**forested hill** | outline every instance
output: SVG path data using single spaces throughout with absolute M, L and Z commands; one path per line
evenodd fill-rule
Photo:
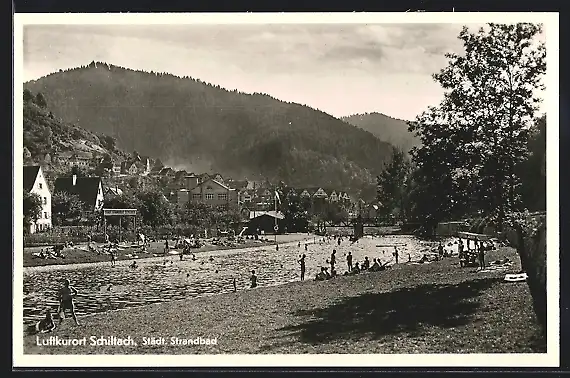
M 23 116 L 23 154 L 24 164 L 41 164 L 50 180 L 59 175 L 70 172 L 64 157 L 61 161 L 56 158 L 66 155 L 79 155 L 91 159 L 107 157 L 123 159 L 127 157 L 127 153 L 116 148 L 115 139 L 107 135 L 93 133 L 73 124 L 64 122 L 52 113 L 48 107 L 45 96 L 40 93 L 33 93 L 24 89 Z
M 160 158 L 166 164 L 182 166 L 191 171 L 217 171 L 225 175 L 280 179 L 292 185 L 320 185 L 355 188 L 371 182 L 391 155 L 391 145 L 376 138 L 370 133 L 317 110 L 297 104 L 283 102 L 263 94 L 247 94 L 228 90 L 187 77 L 182 78 L 167 74 L 132 70 L 106 64 L 93 62 L 87 66 L 52 74 L 24 84 L 31 91 L 44 93 L 53 112 L 67 121 L 76 123 L 89 130 L 114 136 L 118 146 L 126 150 Z
M 412 133 L 408 131 L 408 127 L 406 121 L 390 117 L 380 113 L 368 113 L 364 114 L 358 114 L 342 117 L 342 120 L 369 132 L 373 134 L 379 139 L 392 144 L 407 152 L 412 148 L 420 145 L 421 141 Z

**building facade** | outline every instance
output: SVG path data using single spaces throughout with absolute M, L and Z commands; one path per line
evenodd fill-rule
M 238 209 L 238 194 L 236 190 L 212 178 L 208 178 L 202 182 L 200 176 L 186 176 L 186 188 L 182 189 L 178 191 L 178 204 L 189 202 L 198 203 L 203 203 L 212 206 L 221 207 L 227 209 Z

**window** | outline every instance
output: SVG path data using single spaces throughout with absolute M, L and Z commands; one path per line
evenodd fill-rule
M 228 209 L 228 205 L 226 204 L 222 204 L 224 205 L 220 205 L 220 210 L 225 211 L 229 210 Z
M 48 219 L 48 213 L 46 212 L 44 212 L 44 218 L 47 219 Z
M 205 199 L 208 200 L 213 200 L 214 198 L 214 194 L 212 193 L 206 193 L 205 195 Z
M 38 185 L 40 190 L 41 188 L 42 190 L 42 183 L 40 183 Z
M 201 200 L 201 194 L 199 193 L 194 193 L 192 196 L 193 200 Z
M 46 205 L 47 205 L 47 197 L 43 197 L 43 204 Z
M 218 195 L 218 200 L 227 200 L 228 198 L 228 197 L 227 193 L 221 193 L 219 194 Z

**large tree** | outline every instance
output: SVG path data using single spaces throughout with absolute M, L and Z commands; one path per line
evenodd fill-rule
M 407 188 L 407 182 L 410 171 L 410 164 L 404 151 L 394 148 L 391 161 L 377 178 L 377 200 L 380 204 L 380 209 L 384 215 L 393 215 L 397 212 L 399 216 L 403 215 L 404 200 L 406 196 Z
M 464 47 L 464 54 L 446 54 L 449 64 L 433 77 L 445 91 L 444 98 L 438 106 L 431 107 L 410 123 L 410 130 L 420 136 L 423 146 L 412 151 L 413 158 L 420 171 L 416 174 L 428 181 L 423 200 L 431 199 L 432 203 L 427 206 L 430 216 L 437 221 L 456 214 L 480 211 L 487 213 L 497 212 L 501 219 L 507 211 L 513 210 L 522 205 L 517 200 L 517 187 L 519 183 L 515 167 L 528 156 L 527 143 L 531 126 L 540 101 L 538 95 L 543 86 L 540 80 L 545 71 L 545 48 L 543 43 L 537 43 L 536 38 L 541 32 L 541 26 L 527 23 L 509 24 L 491 24 L 473 34 L 465 26 L 458 36 Z
M 173 210 L 170 203 L 160 191 L 151 190 L 139 193 L 137 196 L 140 204 L 139 208 L 140 214 L 144 223 L 154 228 L 164 225 L 173 223 Z
M 54 223 L 58 224 L 62 224 L 64 220 L 69 219 L 74 219 L 80 217 L 82 213 L 83 204 L 77 194 L 72 194 L 65 192 L 55 192 L 52 197 L 52 211 L 53 219 Z

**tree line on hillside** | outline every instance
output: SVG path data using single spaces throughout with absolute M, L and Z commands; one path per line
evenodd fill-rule
M 75 144 L 80 145 L 84 141 L 101 148 L 106 152 L 100 152 L 100 156 L 126 156 L 124 152 L 117 148 L 116 140 L 111 136 L 102 134 L 97 135 L 78 126 L 64 121 L 54 115 L 49 106 L 47 96 L 40 92 L 34 94 L 28 89 L 24 89 L 23 94 L 24 103 L 23 108 L 23 152 L 24 164 L 33 164 L 44 163 L 49 174 L 54 170 L 59 173 L 68 168 L 64 165 L 60 168 L 55 160 L 60 152 L 80 152 L 81 150 L 74 147 Z M 52 159 L 47 162 L 44 157 L 49 154 Z
M 472 33 L 465 27 L 458 37 L 464 44 L 464 55 L 447 54 L 448 65 L 433 76 L 445 91 L 445 97 L 439 105 L 431 107 L 409 124 L 409 128 L 422 140 L 422 146 L 413 149 L 411 159 L 407 159 L 401 151 L 394 151 L 392 161 L 378 178 L 378 198 L 385 213 L 402 213 L 406 219 L 420 223 L 425 233 L 432 234 L 438 222 L 473 217 L 486 217 L 500 228 L 508 222 L 510 215 L 523 211 L 545 210 L 546 186 L 545 170 L 546 132 L 546 115 L 536 116 L 539 100 L 534 96 L 535 90 L 543 87 L 540 80 L 545 72 L 545 49 L 543 44 L 533 44 L 533 40 L 542 28 L 537 25 L 521 23 L 514 25 L 489 24 L 489 30 Z
M 245 177 L 252 175 L 266 177 L 274 181 L 284 180 L 290 185 L 301 186 L 321 185 L 337 187 L 355 192 L 373 184 L 375 176 L 390 157 L 391 145 L 376 138 L 371 134 L 322 112 L 298 104 L 282 102 L 265 95 L 256 94 L 252 95 L 229 91 L 202 83 L 196 80 L 168 75 L 157 75 L 98 63 L 87 68 L 58 73 L 24 84 L 29 90 L 45 93 L 50 109 L 65 120 L 76 120 L 83 127 L 93 132 L 111 135 L 116 138 L 118 147 L 129 151 L 136 150 L 143 154 L 159 158 L 164 161 L 181 161 L 191 165 L 193 161 L 209 162 L 215 170 L 226 176 Z

